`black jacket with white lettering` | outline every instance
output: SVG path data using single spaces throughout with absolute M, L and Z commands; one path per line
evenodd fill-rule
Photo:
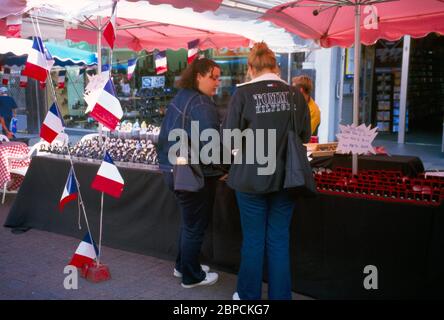
M 254 150 L 249 148 L 250 155 L 243 150 L 248 150 L 246 137 L 242 139 L 242 151 L 237 154 L 238 160 L 242 159 L 242 164 L 233 163 L 230 168 L 227 184 L 232 188 L 238 191 L 259 194 L 275 192 L 282 190 L 285 176 L 285 163 L 287 144 L 287 135 L 291 124 L 290 87 L 276 75 L 267 73 L 247 83 L 240 85 L 234 93 L 229 104 L 227 116 L 224 123 L 224 129 L 239 129 L 243 131 L 251 128 L 254 136 Z M 301 93 L 296 90 L 292 90 L 297 127 L 296 131 L 304 143 L 308 142 L 311 134 L 310 123 L 310 116 L 306 102 Z M 264 155 L 270 157 L 272 153 L 276 155 L 274 163 L 271 158 L 257 157 L 257 155 Z M 269 135 L 269 129 L 275 129 L 275 139 Z M 254 156 L 254 161 L 247 161 L 252 152 Z M 259 169 L 269 167 L 263 172 L 258 172 Z M 264 134 L 262 135 L 258 129 L 264 129 Z M 275 148 L 275 152 L 273 152 L 273 144 Z M 261 139 L 263 135 L 266 139 Z

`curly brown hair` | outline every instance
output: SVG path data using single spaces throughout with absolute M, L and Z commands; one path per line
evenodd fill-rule
M 182 73 L 180 79 L 176 85 L 180 88 L 184 88 L 198 90 L 197 75 L 199 74 L 203 76 L 210 72 L 211 73 L 215 67 L 216 68 L 220 69 L 220 66 L 214 61 L 210 59 L 202 57 L 197 57 L 199 58 L 194 59 L 192 63 L 188 65 L 186 69 Z

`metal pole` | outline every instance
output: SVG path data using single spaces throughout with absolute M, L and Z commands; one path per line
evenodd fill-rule
M 101 195 L 101 200 L 100 223 L 99 242 L 99 249 L 98 247 L 99 253 L 97 257 L 97 266 L 100 266 L 100 261 L 102 254 L 102 245 L 101 247 L 102 241 L 103 222 L 103 215 L 104 197 L 104 192 L 102 192 Z
M 287 81 L 290 86 L 291 84 L 291 52 L 288 52 L 288 62 L 287 69 L 288 67 L 287 72 Z
M 35 92 L 37 107 L 38 105 L 37 112 L 37 117 L 38 125 L 37 123 L 38 128 L 38 132 L 40 132 L 41 128 L 41 118 L 40 114 L 41 110 L 41 105 L 38 92 L 39 92 L 39 87 L 38 80 L 34 80 L 35 88 Z M 46 96 L 45 98 L 45 107 L 46 105 Z
M 339 99 L 338 104 L 338 114 L 339 112 L 338 123 L 342 125 L 342 121 L 343 117 L 342 115 L 343 103 L 343 90 L 344 86 L 345 58 L 345 50 L 347 49 L 341 48 L 340 51 L 340 56 L 341 62 L 340 62 L 339 83 L 338 94 L 337 98 Z
M 101 75 L 102 63 L 102 56 L 101 52 L 102 46 L 101 41 L 102 35 L 101 18 L 99 15 L 97 18 L 98 35 L 97 42 L 97 51 L 98 65 L 97 63 L 98 69 L 98 73 L 99 77 Z M 102 139 L 102 125 L 100 122 L 98 127 L 99 137 L 99 145 L 101 145 Z
M 355 33 L 354 56 L 354 76 L 353 99 L 353 124 L 358 127 L 359 121 L 359 100 L 360 92 L 359 88 L 360 72 L 360 14 L 360 5 L 355 5 Z M 357 174 L 358 170 L 358 154 L 352 154 L 352 173 L 353 175 Z
M 409 59 L 410 52 L 410 48 L 411 36 L 404 36 L 403 49 L 402 67 L 401 80 L 400 97 L 399 116 L 398 139 L 398 143 L 403 144 L 405 143 L 406 113 L 407 91 L 408 81 Z
M 101 23 L 101 17 L 99 16 L 98 15 L 97 20 L 98 35 L 97 42 L 97 49 L 98 67 L 98 74 L 102 73 L 101 72 L 102 65 L 101 48 L 101 40 L 102 36 Z

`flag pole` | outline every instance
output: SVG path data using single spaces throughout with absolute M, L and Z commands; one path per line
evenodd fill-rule
M 99 240 L 99 253 L 97 259 L 97 265 L 99 268 L 100 264 L 100 259 L 102 251 L 101 249 L 102 235 L 103 214 L 103 212 L 104 196 L 104 192 L 102 192 L 101 195 L 101 206 L 100 219 L 100 223 Z
M 80 186 L 76 174 L 71 153 L 69 147 L 69 137 L 66 146 L 71 166 L 75 180 L 78 191 L 79 196 L 80 204 L 82 208 L 87 228 L 90 235 L 91 240 L 94 242 L 92 234 L 90 228 L 83 200 L 81 195 Z M 52 81 L 51 74 L 49 70 L 47 70 L 53 101 L 56 105 L 57 111 L 61 117 L 61 113 L 58 107 L 57 102 L 57 97 L 54 86 Z M 31 16 L 31 21 L 36 35 L 43 39 L 39 25 L 37 16 L 35 19 Z M 65 133 L 63 128 L 62 132 Z M 40 120 L 39 125 L 40 127 Z M 38 115 L 39 117 L 39 112 Z

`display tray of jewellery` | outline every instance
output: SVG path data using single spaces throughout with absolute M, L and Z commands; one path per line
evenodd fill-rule
M 136 119 L 136 123 L 132 123 L 128 121 L 123 122 L 117 126 L 116 130 L 109 132 L 108 136 L 116 138 L 127 139 L 142 139 L 151 140 L 155 145 L 158 141 L 158 137 L 160 132 L 160 127 L 149 124 L 147 125 L 144 121 L 140 126 Z
M 101 163 L 104 157 L 105 149 L 109 153 L 116 165 L 124 167 L 136 167 L 138 168 L 145 167 L 152 170 L 158 170 L 158 161 L 156 148 L 152 140 L 148 139 L 132 138 L 128 139 L 113 137 L 95 136 L 90 139 L 81 140 L 73 146 L 68 144 L 70 153 L 74 161 L 81 162 L 93 162 Z M 38 156 L 45 156 L 63 158 L 69 158 L 67 146 L 42 144 L 38 151 Z

